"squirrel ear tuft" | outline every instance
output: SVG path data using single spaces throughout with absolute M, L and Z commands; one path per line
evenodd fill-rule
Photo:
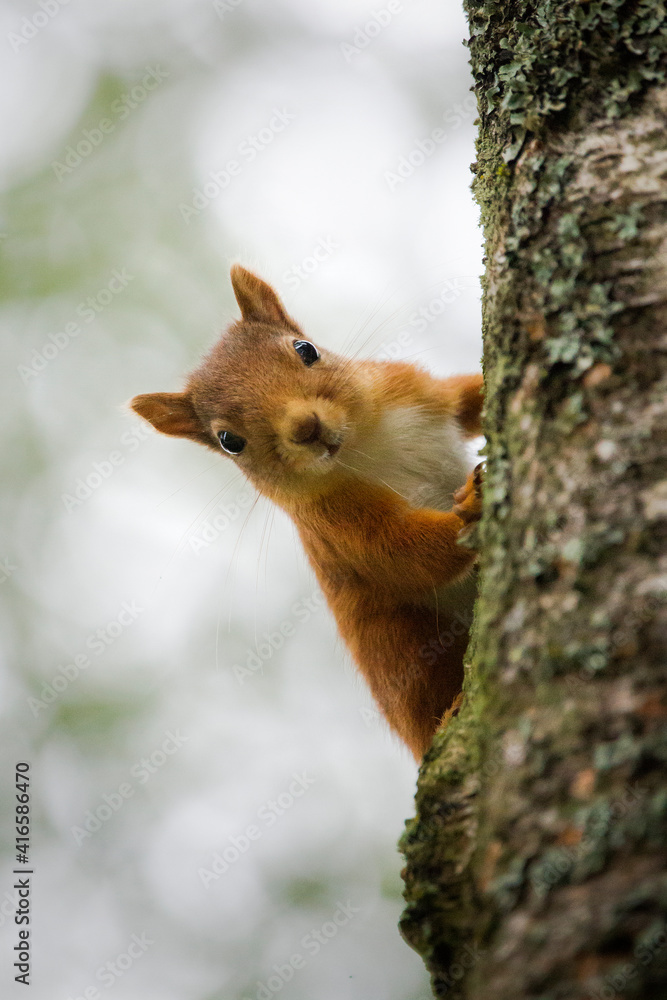
M 248 322 L 259 322 L 272 325 L 288 326 L 293 329 L 298 329 L 286 312 L 278 296 L 271 286 L 257 276 L 240 265 L 236 264 L 231 267 L 231 278 L 233 290 L 244 320 Z
M 168 435 L 195 439 L 203 443 L 211 443 L 194 408 L 191 397 L 188 392 L 178 393 L 163 393 L 136 395 L 130 402 L 131 408 L 160 432 Z

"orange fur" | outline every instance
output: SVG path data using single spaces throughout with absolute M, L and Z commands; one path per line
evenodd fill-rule
M 232 270 L 232 283 L 242 313 L 188 380 L 185 392 L 146 394 L 134 398 L 132 407 L 162 433 L 184 436 L 220 451 L 219 434 L 226 431 L 246 442 L 234 460 L 257 488 L 291 515 L 341 633 L 386 719 L 419 760 L 442 720 L 447 720 L 458 706 L 474 592 L 474 551 L 459 543 L 469 525 L 481 515 L 481 472 L 467 474 L 462 440 L 479 434 L 483 384 L 481 374 L 439 379 L 410 363 L 347 360 L 318 347 L 321 356 L 307 365 L 293 346 L 305 337 L 268 284 L 237 265 Z

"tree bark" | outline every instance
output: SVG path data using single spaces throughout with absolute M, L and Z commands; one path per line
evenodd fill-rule
M 420 769 L 415 818 L 408 822 L 401 846 L 406 856 L 403 935 L 425 958 L 437 997 L 495 1000 L 667 997 L 666 730 L 667 561 L 664 546 L 667 505 L 667 18 L 660 2 L 466 0 L 480 126 L 474 188 L 482 213 L 486 245 L 483 316 L 487 454 L 483 520 L 475 532 L 480 551 L 480 589 L 466 675 L 464 704 L 457 718 L 437 736 Z

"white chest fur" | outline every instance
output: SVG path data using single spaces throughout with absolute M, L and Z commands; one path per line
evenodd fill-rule
M 472 462 L 459 427 L 452 419 L 431 414 L 419 407 L 400 407 L 387 411 L 374 431 L 363 440 L 346 449 L 345 464 L 370 481 L 381 482 L 402 496 L 414 507 L 427 507 L 447 512 L 453 505 L 453 493 L 465 483 Z M 476 592 L 475 576 L 471 572 L 464 579 L 424 595 L 424 602 L 450 616 L 456 615 L 469 626 Z
M 419 407 L 399 407 L 386 412 L 373 432 L 346 450 L 345 463 L 368 480 L 383 483 L 403 497 L 413 506 L 449 510 L 453 503 L 453 493 L 465 482 L 471 463 L 461 432 L 453 419 L 432 414 Z

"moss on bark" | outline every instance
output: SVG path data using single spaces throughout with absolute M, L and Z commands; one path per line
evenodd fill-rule
M 470 647 L 464 707 L 455 722 L 437 738 L 421 769 L 416 812 L 403 837 L 407 904 L 401 930 L 428 962 L 436 995 L 515 1000 L 604 996 L 657 996 L 667 981 L 667 944 L 660 946 L 667 910 L 664 858 L 667 750 L 664 649 L 667 582 L 664 561 L 666 488 L 667 168 L 667 21 L 663 5 L 649 2 L 479 3 L 468 0 L 471 57 L 481 115 L 475 187 L 485 226 L 484 331 L 487 456 L 484 518 L 478 529 L 482 572 L 474 639 Z

